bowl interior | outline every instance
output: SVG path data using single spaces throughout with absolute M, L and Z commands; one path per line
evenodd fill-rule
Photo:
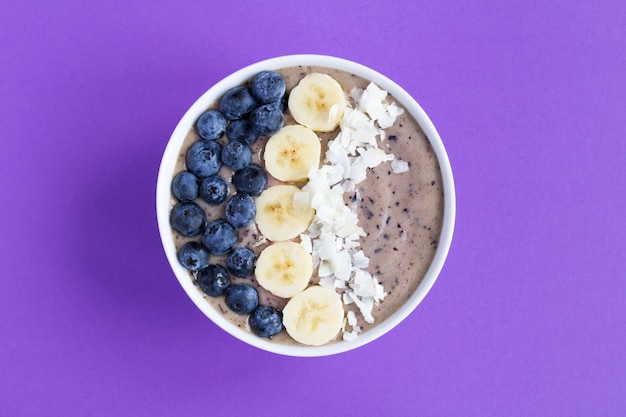
M 450 248 L 455 220 L 455 193 L 452 172 L 446 151 L 438 133 L 428 116 L 417 102 L 403 89 L 390 79 L 374 70 L 357 63 L 339 58 L 321 55 L 290 55 L 265 60 L 251 65 L 237 71 L 220 81 L 203 94 L 186 112 L 174 130 L 164 152 L 158 175 L 156 196 L 157 221 L 164 250 L 171 267 L 182 288 L 198 308 L 217 325 L 227 332 L 244 342 L 261 349 L 284 355 L 309 357 L 335 354 L 351 350 L 364 345 L 387 333 L 411 313 L 423 299 L 429 291 L 440 273 Z M 257 336 L 233 325 L 211 306 L 206 301 L 194 285 L 187 270 L 182 267 L 178 261 L 175 246 L 169 221 L 169 213 L 171 209 L 171 195 L 170 188 L 178 155 L 184 139 L 189 130 L 194 126 L 196 120 L 211 104 L 215 102 L 229 89 L 250 79 L 257 73 L 264 70 L 274 70 L 298 65 L 327 67 L 346 71 L 370 80 L 391 94 L 416 120 L 428 138 L 439 162 L 443 183 L 444 208 L 442 229 L 437 250 L 429 269 L 416 290 L 402 307 L 391 316 L 352 341 L 340 341 L 319 347 L 279 344 Z

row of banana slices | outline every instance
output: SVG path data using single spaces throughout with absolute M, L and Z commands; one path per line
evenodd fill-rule
M 344 92 L 340 84 L 330 76 L 320 73 L 311 73 L 303 78 L 291 91 L 288 102 L 289 111 L 298 124 L 285 126 L 268 140 L 264 153 L 265 167 L 272 176 L 285 183 L 267 188 L 256 199 L 257 214 L 255 219 L 260 232 L 272 243 L 263 250 L 257 259 L 255 275 L 259 285 L 278 297 L 290 299 L 283 310 L 283 324 L 287 332 L 294 340 L 307 345 L 322 345 L 336 337 L 342 327 L 344 318 L 343 302 L 335 291 L 318 285 L 308 286 L 313 272 L 312 255 L 300 244 L 293 240 L 308 229 L 315 215 L 315 210 L 310 206 L 308 194 L 291 184 L 306 181 L 311 167 L 318 167 L 321 155 L 321 141 L 315 132 L 330 132 L 338 127 L 347 104 Z

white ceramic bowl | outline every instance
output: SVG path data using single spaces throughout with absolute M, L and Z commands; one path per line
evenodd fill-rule
M 438 132 L 427 115 L 418 103 L 403 89 L 389 78 L 361 64 L 335 57 L 319 55 L 289 55 L 261 61 L 234 72 L 216 84 L 203 94 L 186 112 L 176 127 L 166 147 L 159 170 L 156 194 L 157 217 L 160 234 L 165 253 L 172 269 L 182 288 L 198 308 L 217 325 L 233 336 L 248 344 L 264 350 L 284 355 L 305 357 L 324 356 L 348 351 L 369 343 L 390 331 L 411 313 L 425 297 L 438 277 L 448 253 L 451 243 L 455 220 L 455 194 L 453 177 L 448 157 Z M 431 265 L 416 291 L 401 308 L 386 320 L 378 324 L 372 329 L 360 335 L 353 341 L 339 341 L 328 345 L 316 347 L 280 344 L 257 336 L 235 326 L 228 321 L 206 301 L 193 283 L 188 271 L 181 266 L 178 260 L 168 216 L 171 209 L 171 184 L 177 158 L 185 136 L 208 106 L 217 100 L 229 89 L 250 79 L 257 73 L 263 70 L 274 70 L 297 65 L 330 67 L 346 71 L 370 80 L 389 92 L 417 121 L 428 138 L 438 158 L 443 181 L 444 207 L 443 225 L 437 251 Z

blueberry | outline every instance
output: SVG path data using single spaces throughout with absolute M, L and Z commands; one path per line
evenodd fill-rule
M 200 234 L 203 230 L 206 224 L 206 216 L 204 210 L 194 202 L 181 202 L 174 206 L 170 214 L 170 224 L 172 228 L 183 236 L 188 237 L 194 236 Z
M 217 173 L 221 166 L 221 146 L 218 142 L 212 141 L 206 141 L 200 140 L 191 145 L 186 154 L 186 161 L 187 169 L 198 177 L 203 178 L 208 177 Z
M 186 171 L 182 171 L 175 176 L 172 182 L 172 192 L 176 198 L 180 201 L 191 201 L 197 198 L 199 194 L 199 185 L 200 181 L 195 175 L 190 172 Z
M 203 179 L 199 188 L 199 195 L 204 201 L 211 205 L 217 205 L 225 201 L 229 191 L 229 187 L 226 181 L 221 176 L 213 175 Z
M 221 157 L 222 156 L 222 163 L 233 170 L 239 170 L 249 165 L 252 160 L 253 155 L 250 146 L 242 142 L 236 141 L 232 141 L 223 146 Z
M 283 113 L 276 105 L 270 104 L 266 104 L 255 108 L 251 115 L 250 122 L 254 131 L 263 136 L 269 136 L 275 134 L 283 127 L 284 119 Z
M 281 99 L 277 101 L 272 103 L 267 103 L 276 107 L 282 112 L 284 113 L 286 110 L 288 106 L 288 104 L 287 95 L 284 95 Z
M 236 86 L 227 91 L 221 99 L 219 105 L 220 110 L 226 119 L 231 120 L 239 119 L 248 114 L 258 105 L 257 101 L 246 86 Z
M 210 296 L 215 297 L 223 295 L 227 288 L 230 286 L 231 282 L 228 272 L 224 266 L 217 264 L 211 264 L 197 273 L 197 282 L 203 292 Z
M 199 135 L 203 139 L 212 141 L 218 139 L 225 133 L 227 122 L 224 116 L 217 110 L 208 110 L 200 116 L 196 123 L 196 127 Z
M 253 222 L 256 215 L 256 206 L 251 196 L 247 194 L 239 194 L 239 193 L 232 196 L 226 204 L 225 212 L 226 218 L 231 225 L 235 227 L 245 227 L 249 225 Z
M 246 247 L 238 247 L 229 255 L 226 261 L 226 267 L 231 274 L 241 278 L 249 277 L 253 273 L 255 265 L 256 257 L 253 251 Z
M 270 306 L 263 305 L 259 305 L 251 314 L 249 318 L 250 329 L 259 337 L 270 337 L 279 333 L 283 329 L 282 320 L 282 313 Z
M 251 86 L 251 92 L 261 104 L 273 103 L 279 101 L 284 96 L 286 89 L 285 81 L 281 75 L 272 71 L 264 71 L 257 74 L 253 79 Z
M 254 164 L 250 164 L 250 165 L 234 173 L 231 180 L 237 191 L 241 193 L 245 193 L 254 196 L 259 195 L 265 188 L 267 184 L 267 175 L 264 169 L 258 165 Z
M 177 254 L 179 262 L 187 269 L 194 272 L 207 267 L 209 263 L 209 252 L 200 242 L 190 241 L 181 247 Z
M 259 134 L 254 131 L 251 126 L 249 119 L 237 119 L 239 120 L 234 120 L 229 123 L 226 129 L 226 134 L 230 142 L 231 141 L 239 141 L 250 145 L 255 142 L 259 138 Z
M 251 313 L 258 305 L 258 293 L 255 288 L 247 284 L 236 284 L 230 286 L 225 293 L 225 301 L 228 307 L 237 314 L 244 315 Z
M 202 237 L 202 242 L 213 255 L 224 255 L 233 249 L 237 241 L 237 233 L 234 227 L 226 221 L 222 219 L 218 219 L 208 224 Z

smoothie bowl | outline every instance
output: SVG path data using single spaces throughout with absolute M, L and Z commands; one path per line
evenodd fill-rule
M 243 342 L 267 351 L 292 356 L 324 356 L 352 350 L 376 339 L 394 328 L 418 306 L 437 279 L 450 248 L 455 218 L 455 192 L 450 164 L 442 141 L 428 116 L 412 97 L 392 80 L 365 66 L 344 59 L 319 55 L 291 55 L 266 60 L 243 68 L 214 85 L 195 102 L 178 123 L 165 149 L 157 180 L 157 221 L 164 250 L 176 278 L 193 303 L 218 326 Z

